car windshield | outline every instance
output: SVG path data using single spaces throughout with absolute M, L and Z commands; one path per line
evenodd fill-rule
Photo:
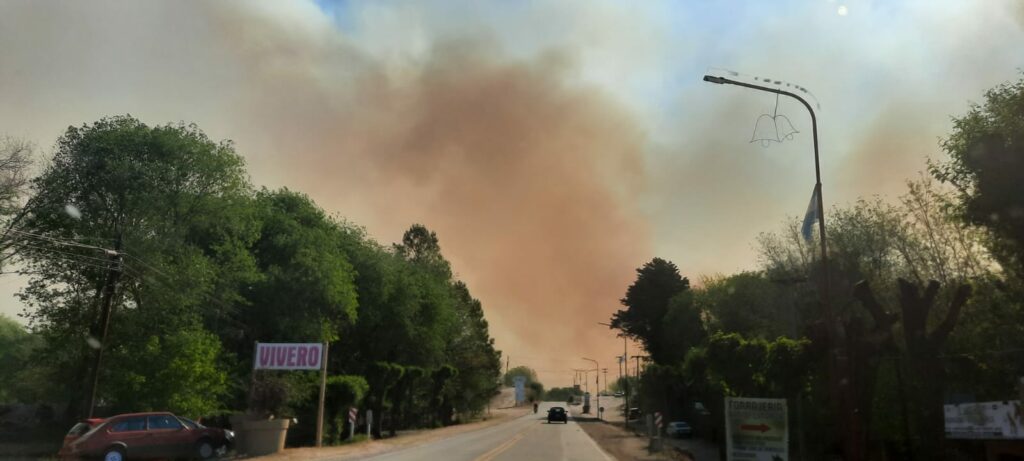
M 90 430 L 90 424 L 83 422 L 81 422 L 76 424 L 68 431 L 67 435 L 72 435 L 79 436 L 84 434 Z
M 83 440 L 88 438 L 102 429 L 108 428 L 108 422 L 104 421 L 92 427 L 79 437 L 79 440 Z
M 188 428 L 193 429 L 203 428 L 204 426 L 190 419 L 182 417 L 178 417 Z

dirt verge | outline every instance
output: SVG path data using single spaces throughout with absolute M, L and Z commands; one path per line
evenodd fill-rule
M 587 434 L 607 453 L 620 461 L 659 461 L 683 459 L 679 457 L 675 457 L 670 446 L 662 453 L 651 453 L 648 449 L 648 438 L 640 437 L 625 429 L 621 423 L 614 423 L 602 421 L 595 418 L 588 418 L 574 417 L 574 419 Z
M 479 421 L 436 429 L 409 431 L 400 432 L 396 437 L 351 444 L 318 448 L 308 447 L 285 449 L 282 453 L 249 459 L 264 461 L 321 460 L 341 461 L 369 456 L 431 442 L 463 433 L 477 430 L 492 426 L 526 414 L 530 409 L 525 407 L 492 410 L 489 418 Z

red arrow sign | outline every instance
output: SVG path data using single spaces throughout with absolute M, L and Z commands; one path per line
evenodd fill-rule
M 769 426 L 763 423 L 759 425 L 749 425 L 745 424 L 740 426 L 740 430 L 751 431 L 756 431 L 765 432 L 769 430 Z

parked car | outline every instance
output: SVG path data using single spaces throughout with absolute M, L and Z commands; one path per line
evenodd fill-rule
M 693 434 L 693 429 L 687 422 L 681 421 L 677 421 L 673 422 L 670 422 L 666 428 L 666 434 L 671 437 L 681 438 L 686 437 L 691 437 Z
M 623 397 L 624 395 L 624 393 L 620 391 L 621 392 L 616 392 L 612 395 L 615 397 Z
M 641 418 L 642 414 L 641 410 L 638 408 L 631 408 L 629 411 L 627 420 L 635 420 Z
M 560 421 L 567 424 L 568 417 L 566 411 L 563 407 L 553 407 L 548 410 L 548 414 L 547 419 L 548 423 L 552 423 L 554 421 Z
M 62 447 L 67 447 L 72 441 L 76 440 L 98 425 L 102 423 L 105 419 L 97 418 L 83 420 L 73 426 L 64 437 Z
M 186 418 L 181 418 L 167 412 L 151 412 L 119 415 L 100 421 L 82 434 L 71 438 L 65 437 L 65 444 L 58 454 L 63 459 L 99 458 L 105 461 L 123 461 L 127 459 L 158 458 L 190 458 L 209 459 L 219 451 L 229 449 L 235 439 L 232 431 L 207 427 Z M 78 423 L 71 431 L 78 432 L 83 428 Z

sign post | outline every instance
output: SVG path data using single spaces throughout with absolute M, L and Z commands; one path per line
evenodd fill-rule
M 354 407 L 350 407 L 348 417 L 349 422 L 350 426 L 350 430 L 349 439 L 354 438 L 354 433 L 355 427 L 357 420 L 358 410 Z
M 373 423 L 373 414 L 372 410 L 367 410 L 366 414 L 367 430 L 367 438 L 370 439 L 372 438 L 371 430 Z
M 322 447 L 323 433 L 323 424 L 325 404 L 325 397 L 327 373 L 327 363 L 329 343 L 325 342 L 322 348 L 321 371 L 322 369 L 318 407 L 318 415 L 316 433 L 316 447 L 318 448 Z
M 661 412 L 654 412 L 654 419 L 652 428 L 653 434 L 650 443 L 651 451 L 658 452 L 662 451 L 662 442 L 661 437 L 663 426 L 663 420 Z
M 740 398 L 733 398 L 725 397 L 727 460 L 761 461 L 788 460 L 788 415 L 786 399 Z
M 323 416 L 325 403 L 326 380 L 327 368 L 327 343 L 257 343 L 254 358 L 254 370 L 253 379 L 255 383 L 255 370 L 265 369 L 272 370 L 321 370 L 321 377 L 316 434 L 316 447 L 322 447 Z

